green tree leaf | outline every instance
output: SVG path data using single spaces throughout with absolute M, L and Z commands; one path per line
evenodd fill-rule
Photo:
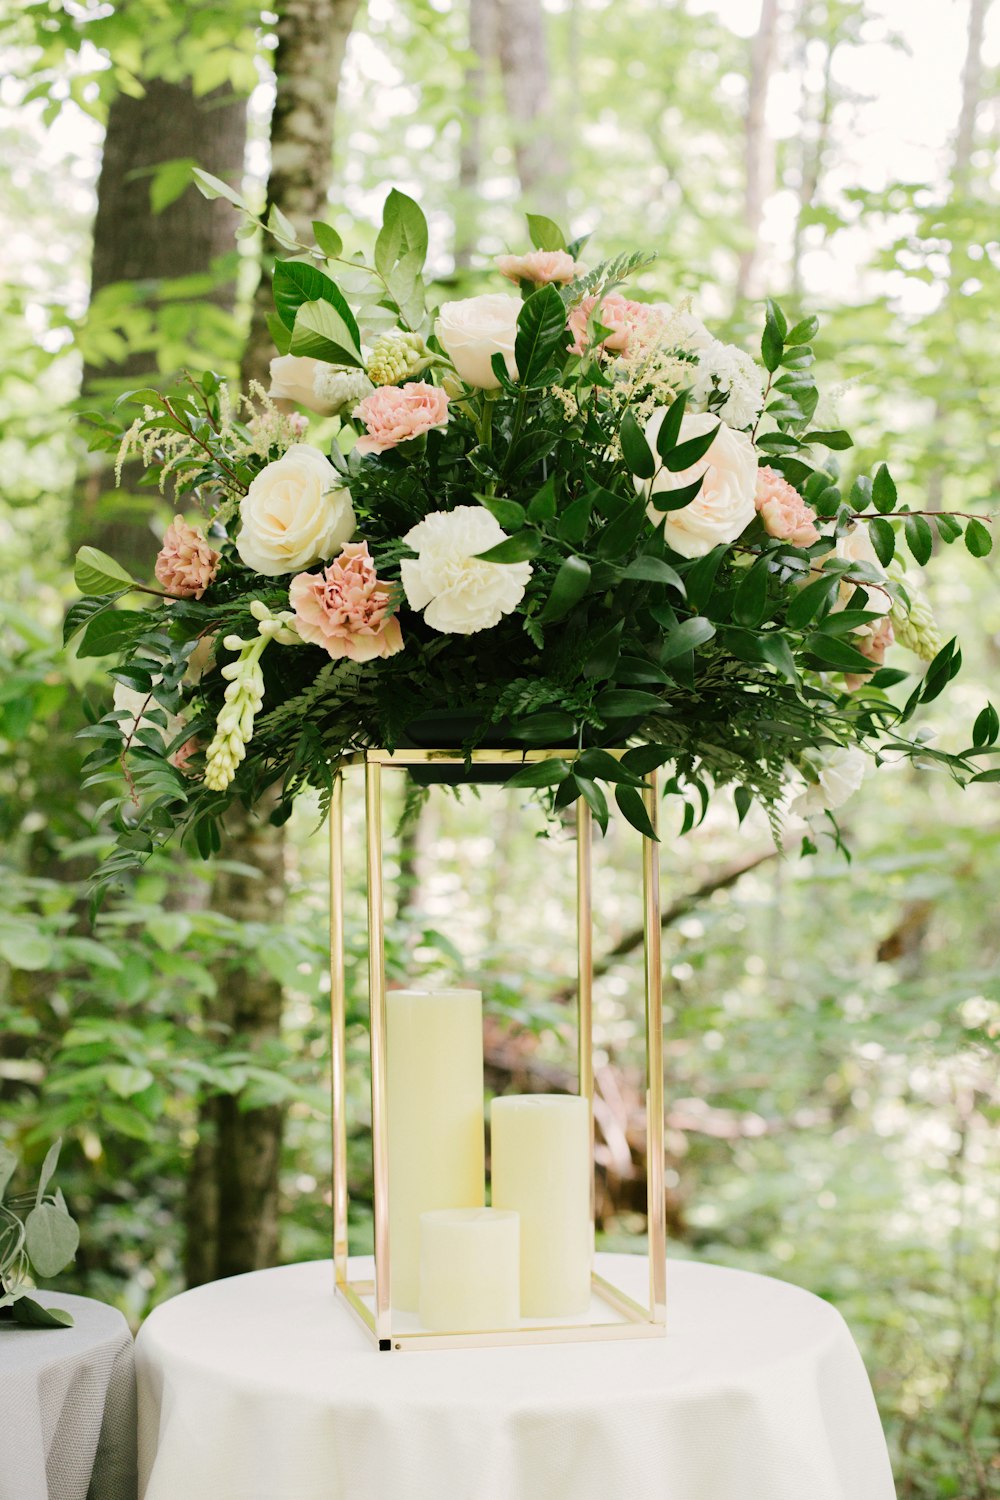
M 41 1328 L 66 1328 L 74 1326 L 73 1317 L 67 1310 L 56 1307 L 45 1307 L 33 1298 L 23 1295 L 14 1302 L 11 1310 L 14 1322 L 24 1327 Z
M 933 534 L 930 526 L 924 517 L 916 515 L 907 515 L 904 522 L 904 531 L 909 548 L 916 561 L 921 565 L 925 565 L 929 561 L 933 551 Z
M 690 439 L 680 444 L 671 451 L 664 460 L 665 466 L 670 473 L 684 472 L 703 458 L 711 447 L 719 431 L 719 423 L 708 432 Z
M 565 235 L 556 222 L 545 216 L 528 213 L 526 216 L 530 240 L 534 248 L 543 251 L 557 251 L 566 249 Z
M 676 570 L 660 558 L 645 554 L 636 558 L 628 564 L 623 575 L 626 579 L 663 584 L 675 589 L 683 598 L 686 594 L 685 583 Z
M 641 479 L 650 479 L 656 471 L 656 462 L 644 435 L 630 409 L 625 412 L 620 428 L 620 438 L 623 458 L 630 472 Z
M 883 514 L 888 514 L 895 509 L 897 502 L 897 489 L 886 465 L 882 463 L 875 474 L 872 488 L 872 502 L 877 510 Z
M 534 529 L 526 529 L 497 544 L 481 554 L 476 555 L 480 560 L 498 564 L 512 564 L 529 560 L 536 556 L 542 545 L 542 539 Z
M 565 304 L 555 285 L 546 285 L 536 291 L 524 301 L 519 315 L 515 343 L 515 360 L 521 383 L 529 383 L 548 367 L 556 356 L 562 361 L 570 341 Z
M 419 275 L 426 258 L 428 243 L 428 231 L 426 219 L 421 207 L 412 199 L 393 187 L 384 204 L 382 226 L 376 239 L 374 250 L 374 265 L 384 277 L 397 265 L 401 263 L 410 274 Z
M 885 567 L 891 562 L 895 553 L 896 542 L 895 529 L 887 519 L 880 517 L 872 519 L 868 524 L 870 535 L 875 552 L 881 564 Z
M 670 405 L 658 431 L 656 440 L 657 452 L 664 461 L 677 445 L 689 392 L 685 390 L 680 393 Z
M 542 788 L 560 784 L 570 772 L 569 764 L 561 758 L 550 760 L 526 763 L 510 776 L 504 784 L 509 788 Z
M 652 823 L 644 801 L 639 791 L 629 786 L 616 786 L 615 799 L 620 810 L 629 823 L 645 837 L 660 842 Z
M 351 314 L 346 320 L 337 308 L 325 299 L 302 302 L 298 307 L 291 335 L 290 350 L 292 354 L 363 369 L 364 363 L 357 340 L 357 326 Z
M 660 651 L 660 661 L 661 665 L 701 646 L 714 637 L 717 629 L 712 622 L 703 616 L 695 616 L 683 621 L 668 634 Z
M 342 255 L 343 243 L 341 236 L 328 224 L 322 221 L 312 221 L 312 228 L 316 244 L 325 256 L 336 259 Z
M 590 586 L 591 578 L 591 567 L 584 559 L 571 555 L 564 560 L 556 574 L 550 594 L 538 619 L 543 624 L 553 623 L 566 615 L 585 594 Z
M 991 533 L 983 523 L 977 520 L 970 520 L 965 530 L 965 543 L 968 550 L 974 557 L 981 558 L 986 556 L 992 551 L 993 541 Z
M 93 546 L 86 545 L 80 548 L 77 554 L 74 572 L 74 580 L 81 593 L 87 596 L 98 596 L 126 592 L 132 587 L 133 581 L 129 573 L 113 558 Z

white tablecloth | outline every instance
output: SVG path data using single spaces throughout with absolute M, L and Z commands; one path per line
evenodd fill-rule
M 4 1325 L 0 1328 L 0 1500 L 136 1500 L 136 1412 L 132 1338 L 124 1316 L 115 1309 L 93 1300 L 67 1294 L 40 1292 L 35 1300 L 70 1311 L 75 1319 L 73 1328 L 46 1330 Z
M 835 1309 L 800 1289 L 768 1278 L 701 1264 L 672 1262 L 668 1270 L 668 1331 L 666 1339 L 506 1348 L 378 1353 L 332 1290 L 332 1266 L 327 1262 L 296 1265 L 215 1283 L 182 1295 L 153 1312 L 136 1341 L 140 1413 L 140 1494 L 147 1500 L 624 1500 L 893 1500 L 894 1490 L 884 1441 L 866 1372 L 846 1325 Z M 626 1256 L 598 1256 L 598 1269 L 640 1298 L 645 1291 L 646 1261 Z M 370 1277 L 370 1261 L 351 1268 Z

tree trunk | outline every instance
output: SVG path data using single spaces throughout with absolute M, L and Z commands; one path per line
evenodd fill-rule
M 766 110 L 769 85 L 775 57 L 779 0 L 763 0 L 760 23 L 751 47 L 751 62 L 744 135 L 745 171 L 744 220 L 748 243 L 740 258 L 736 286 L 736 300 L 741 303 L 753 290 L 754 274 L 758 257 L 758 239 L 765 201 L 772 184 L 774 161 L 773 145 L 767 135 Z
M 495 0 L 499 59 L 505 102 L 522 194 L 528 205 L 564 221 L 566 208 L 565 189 L 566 166 L 563 148 L 554 129 L 545 21 L 539 0 Z
M 838 41 L 835 33 L 823 36 L 825 51 L 823 82 L 817 98 L 815 116 L 809 121 L 809 96 L 805 92 L 806 55 L 809 37 L 808 5 L 803 5 L 803 36 L 802 55 L 804 96 L 798 194 L 798 208 L 793 239 L 792 266 L 792 291 L 797 298 L 802 292 L 801 262 L 804 250 L 805 216 L 816 197 L 826 160 L 835 96 L 833 62 Z
M 496 0 L 469 0 L 469 60 L 464 77 L 462 130 L 459 166 L 459 196 L 455 227 L 455 269 L 468 268 L 476 241 L 478 218 L 478 194 L 482 163 L 482 122 L 486 99 L 486 67 L 496 48 Z
M 967 45 L 962 77 L 962 103 L 955 141 L 953 163 L 953 177 L 956 187 L 965 187 L 975 143 L 976 118 L 982 95 L 982 55 L 985 21 L 989 0 L 970 0 L 967 28 Z
M 271 159 L 267 191 L 268 205 L 276 205 L 291 221 L 300 235 L 310 239 L 312 221 L 323 217 L 331 181 L 334 124 L 342 67 L 359 0 L 287 0 L 279 9 L 275 63 L 276 93 L 270 133 Z M 266 320 L 272 309 L 270 278 L 265 264 L 254 299 L 251 327 L 241 366 L 241 382 L 245 390 L 252 379 L 267 385 L 269 362 L 274 353 Z
M 199 1123 L 200 1146 L 192 1169 L 187 1202 L 187 1278 L 190 1285 L 271 1265 L 278 1256 L 278 1194 L 284 1111 L 278 1106 L 241 1110 L 238 1099 L 222 1097 L 206 1101 Z M 276 97 L 271 127 L 271 162 L 267 199 L 290 219 L 299 233 L 309 237 L 311 221 L 323 216 L 332 174 L 333 133 L 341 67 L 358 0 L 286 0 L 277 26 Z M 267 822 L 268 805 L 261 805 L 255 814 L 236 813 L 229 821 L 224 858 L 257 871 L 256 878 L 220 870 L 213 883 L 212 908 L 243 920 L 281 923 L 285 899 L 284 832 Z M 251 1052 L 266 1046 L 280 1034 L 282 995 L 280 983 L 256 967 L 251 970 L 220 969 L 210 1019 Z M 272 306 L 270 276 L 264 272 L 254 300 L 251 327 L 241 367 L 244 389 L 252 379 L 267 385 L 269 361 L 274 352 L 265 319 Z
M 224 200 L 208 201 L 192 185 L 155 217 L 150 210 L 148 169 L 162 161 L 191 157 L 212 174 L 237 185 L 242 175 L 246 134 L 246 101 L 222 89 L 196 99 L 189 84 L 151 79 L 141 97 L 119 94 L 110 107 L 100 172 L 92 258 L 91 301 L 107 288 L 120 283 L 142 284 L 208 272 L 215 259 L 231 251 L 238 212 Z M 85 478 L 70 523 L 69 541 L 74 550 L 83 540 L 99 546 L 138 571 L 150 570 L 157 544 L 147 521 L 150 490 L 139 491 L 140 505 L 127 486 L 114 491 L 106 469 L 94 469 Z M 142 350 L 114 365 L 84 366 L 82 388 L 85 395 L 108 382 L 159 380 L 151 353 Z M 204 299 L 232 309 L 235 289 L 231 276 L 214 285 Z

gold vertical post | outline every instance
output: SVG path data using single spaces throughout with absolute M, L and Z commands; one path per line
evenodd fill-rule
M 577 801 L 576 824 L 577 963 L 578 985 L 578 1087 L 580 1095 L 588 1100 L 589 1112 L 591 1207 L 591 1220 L 593 1225 L 595 1211 L 593 1026 L 593 927 L 592 904 L 592 814 L 589 806 L 581 796 Z
M 388 1172 L 384 925 L 384 895 L 383 890 L 381 765 L 366 758 L 365 769 L 367 863 L 372 1128 L 373 1144 L 375 1282 L 375 1331 L 381 1347 L 389 1348 L 391 1337 L 391 1312 L 388 1195 L 389 1191 Z
M 647 1082 L 647 1206 L 650 1284 L 650 1315 L 652 1323 L 663 1324 L 666 1319 L 666 1246 L 664 1160 L 664 1094 L 660 892 L 659 887 L 659 845 L 654 838 L 643 837 Z M 658 827 L 658 776 L 655 770 L 647 777 L 643 798 L 653 831 Z
M 348 1215 L 346 1091 L 347 1077 L 346 1044 L 346 1000 L 344 928 L 343 792 L 343 770 L 334 779 L 330 809 L 330 984 L 331 1024 L 331 1112 L 333 1223 L 333 1254 L 336 1284 L 344 1285 L 348 1274 Z

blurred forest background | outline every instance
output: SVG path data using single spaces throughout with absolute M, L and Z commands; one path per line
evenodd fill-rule
M 329 1252 L 325 838 L 308 806 L 286 828 L 233 827 L 226 859 L 210 868 L 173 857 L 148 868 L 89 924 L 85 881 L 102 848 L 96 792 L 80 785 L 84 702 L 103 703 L 97 663 L 62 652 L 72 549 L 84 538 L 148 569 L 172 507 L 127 474 L 123 492 L 88 452 L 76 415 L 124 389 L 208 365 L 245 379 L 267 367 L 257 239 L 232 239 L 236 216 L 189 185 L 192 163 L 277 204 L 300 227 L 319 216 L 366 237 L 390 183 L 422 199 L 431 222 L 433 267 L 449 293 L 483 290 L 493 254 L 525 247 L 524 205 L 595 233 L 594 254 L 647 245 L 659 255 L 644 290 L 693 303 L 722 336 L 755 343 L 765 290 L 825 319 L 816 351 L 859 443 L 844 468 L 865 468 L 883 448 L 910 504 L 981 510 L 1000 483 L 999 2 L 980 0 L 292 0 L 270 12 L 243 0 L 3 0 L 0 99 L 0 548 L 0 1138 L 37 1165 L 52 1139 L 65 1137 L 61 1183 L 84 1229 L 77 1265 L 59 1284 L 118 1303 L 134 1321 L 186 1282 Z M 1000 1315 L 998 793 L 886 767 L 847 810 L 854 856 L 777 857 L 765 826 L 737 821 L 725 796 L 693 834 L 675 816 L 664 841 L 669 1215 L 673 1252 L 784 1276 L 835 1302 L 860 1341 L 888 1429 L 901 1497 L 983 1499 L 1000 1491 Z M 549 838 L 514 796 L 434 799 L 395 848 L 396 903 L 387 946 L 393 979 L 460 974 L 485 990 L 491 1088 L 571 1088 L 569 844 Z M 639 898 L 630 830 L 616 827 L 600 849 L 598 954 L 600 1215 L 605 1245 L 642 1248 Z M 1000 661 L 999 576 L 953 549 L 936 569 L 933 602 L 944 632 L 967 639 L 965 672 L 927 722 L 947 740 L 980 709 Z M 367 1244 L 362 908 L 355 888 L 352 927 L 355 1245 Z

